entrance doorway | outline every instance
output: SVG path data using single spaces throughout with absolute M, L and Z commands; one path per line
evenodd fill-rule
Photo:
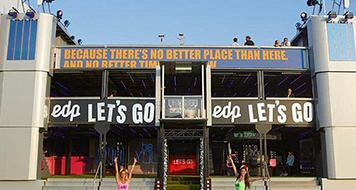
M 167 187 L 177 183 L 179 184 L 185 181 L 193 184 L 197 186 L 203 186 L 207 174 L 205 170 L 207 162 L 206 157 L 206 149 L 208 148 L 205 144 L 207 139 L 204 138 L 204 134 L 207 133 L 203 127 L 206 125 L 198 124 L 194 126 L 190 126 L 184 127 L 175 125 L 175 127 L 169 127 L 165 128 L 164 123 L 162 127 L 162 143 L 163 173 L 162 175 L 163 179 L 163 185 Z M 183 177 L 184 181 L 180 181 Z
M 198 163 L 199 153 L 198 155 L 199 150 L 197 150 L 198 146 L 197 143 L 199 142 L 195 139 L 196 140 L 172 140 L 168 141 L 169 163 L 169 172 L 168 170 L 169 175 L 197 175 L 199 166 Z

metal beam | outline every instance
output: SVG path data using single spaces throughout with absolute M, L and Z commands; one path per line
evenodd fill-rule
M 212 114 L 211 116 L 212 111 L 211 90 L 212 92 L 211 73 L 211 67 L 209 64 L 206 68 L 206 112 L 207 122 L 207 126 L 212 126 Z
M 158 127 L 160 126 L 160 122 L 159 119 L 161 119 L 161 86 L 161 68 L 162 67 L 158 66 L 156 68 L 156 78 L 155 83 L 156 81 L 155 88 L 155 102 L 156 110 L 155 117 L 156 115 L 155 122 L 155 126 Z
M 204 131 L 201 129 L 192 129 L 188 130 L 182 129 L 177 129 L 173 130 L 165 130 L 165 138 L 168 139 L 194 139 L 203 138 L 204 136 Z
M 101 99 L 107 99 L 108 93 L 108 82 L 109 74 L 108 70 L 104 70 L 102 73 L 102 82 L 101 95 Z

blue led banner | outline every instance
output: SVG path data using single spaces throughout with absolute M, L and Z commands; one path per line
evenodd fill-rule
M 206 62 L 213 68 L 280 68 L 299 69 L 305 67 L 304 58 L 305 50 L 299 49 L 277 48 L 265 48 L 217 47 L 136 47 L 111 47 L 105 48 L 83 47 L 61 47 L 60 68 L 66 68 L 70 69 L 77 68 L 88 68 L 92 69 L 99 68 L 103 69 L 106 68 L 110 69 L 119 68 L 155 68 L 161 62 Z

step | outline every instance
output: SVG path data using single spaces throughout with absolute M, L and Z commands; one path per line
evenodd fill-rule
M 94 189 L 93 186 L 81 187 L 65 186 L 45 186 L 44 185 L 43 190 L 92 190 Z M 95 189 L 97 189 L 96 187 Z
M 311 177 L 299 177 L 301 178 L 293 177 L 273 177 L 269 179 L 272 179 L 270 180 L 277 181 L 296 181 L 300 182 L 307 181 L 317 181 L 317 178 Z M 236 179 L 236 177 L 211 177 L 212 181 L 235 181 Z M 255 177 L 251 177 L 252 179 Z
M 93 182 L 93 178 L 47 178 L 46 181 L 49 182 Z
M 132 186 L 130 185 L 129 189 L 132 190 L 154 190 L 154 186 L 142 186 L 138 187 L 136 186 Z M 112 187 L 102 186 L 100 190 L 117 190 L 117 187 Z
M 318 182 L 316 181 L 297 182 L 293 181 L 287 182 L 289 181 L 271 181 L 270 184 L 272 186 L 285 186 L 283 187 L 298 186 L 307 187 L 318 186 Z M 213 187 L 218 186 L 228 186 L 235 183 L 235 181 L 222 181 L 220 182 L 212 182 Z M 261 181 L 256 181 L 252 183 L 252 185 L 257 186 L 264 186 L 264 183 Z
M 45 182 L 45 186 L 65 186 L 78 187 L 82 187 L 93 186 L 93 179 L 91 178 L 48 178 Z M 99 181 L 95 182 L 98 183 L 98 182 Z
M 155 183 L 155 179 L 149 178 L 132 178 L 130 183 L 130 187 L 138 187 L 136 188 L 145 187 L 154 187 Z M 109 179 L 103 179 L 102 186 L 103 187 L 108 187 L 106 188 L 115 187 L 117 186 L 116 180 L 111 178 L 107 178 Z
M 43 190 L 94 190 L 93 186 L 82 187 L 64 186 L 45 186 L 44 185 Z M 131 186 L 130 184 L 130 190 L 154 190 L 154 186 Z M 117 190 L 117 186 L 103 186 L 102 185 L 101 190 Z M 96 190 L 97 190 L 97 186 L 95 189 Z
M 200 181 L 168 181 L 167 184 L 172 184 L 172 185 L 176 184 L 189 185 L 199 185 L 200 183 Z
M 321 186 L 319 186 L 319 181 L 315 178 L 293 178 L 273 177 L 275 178 L 271 178 L 269 183 L 267 184 L 274 190 L 307 190 L 321 190 Z M 212 189 L 217 190 L 235 190 L 234 184 L 236 179 L 237 178 L 212 178 Z M 254 190 L 263 190 L 265 189 L 263 181 L 256 181 L 251 184 L 251 189 Z
M 171 177 L 167 178 L 167 181 L 199 181 L 200 179 L 201 178 L 197 178 L 193 177 L 192 178 L 186 177 Z
M 50 178 L 46 180 L 45 185 L 43 189 L 46 190 L 82 190 L 93 189 L 93 178 Z M 151 178 L 132 178 L 130 184 L 130 190 L 153 190 L 154 188 L 155 183 L 155 179 Z M 114 189 L 116 190 L 117 188 L 116 180 L 113 178 L 104 178 L 102 182 L 102 189 Z M 96 179 L 96 186 L 98 185 L 99 179 Z
M 131 182 L 155 182 L 155 179 L 153 178 L 133 178 L 132 177 Z M 114 182 L 116 181 L 115 178 L 103 178 L 103 182 Z
M 47 178 L 46 181 L 54 181 L 58 182 L 59 181 L 63 181 L 68 182 L 66 181 L 75 182 L 81 182 L 85 181 L 86 182 L 91 181 L 92 183 L 93 179 L 94 178 Z M 132 178 L 131 181 L 140 182 L 140 181 L 144 182 L 149 181 L 155 181 L 155 179 L 153 178 Z M 115 181 L 115 178 L 103 178 L 103 181 Z M 98 178 L 95 179 L 98 180 Z
M 321 188 L 320 186 L 312 187 L 277 187 L 271 186 L 270 190 L 321 190 Z M 237 189 L 233 186 L 229 187 L 214 187 L 213 185 L 212 189 L 215 190 L 235 190 Z M 251 188 L 247 190 L 265 190 L 265 187 L 259 187 L 251 186 Z
M 45 186 L 51 187 L 58 186 L 65 186 L 78 187 L 82 187 L 93 186 L 94 184 L 93 182 L 87 183 L 81 183 L 77 182 L 79 183 L 73 182 L 46 182 Z M 98 185 L 98 182 L 96 182 L 96 185 Z
M 172 185 L 168 184 L 167 186 L 167 190 L 200 190 L 200 185 Z

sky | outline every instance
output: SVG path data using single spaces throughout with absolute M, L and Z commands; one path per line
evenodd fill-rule
M 305 12 L 310 16 L 314 8 L 307 6 L 306 0 L 89 0 L 55 0 L 50 6 L 53 13 L 60 9 L 64 12 L 62 22 L 68 19 L 71 23 L 67 31 L 72 35 L 83 40 L 83 45 L 100 44 L 152 44 L 156 45 L 160 43 L 159 34 L 165 34 L 164 45 L 178 45 L 179 41 L 177 38 L 179 33 L 184 33 L 185 37 L 183 41 L 186 45 L 227 45 L 231 44 L 234 37 L 238 38 L 240 44 L 243 44 L 246 35 L 250 35 L 257 46 L 266 45 L 273 45 L 276 39 L 282 40 L 285 36 L 291 40 L 296 33 L 295 23 L 300 22 L 300 13 Z M 331 8 L 332 0 L 325 0 L 327 4 L 327 13 Z M 350 10 L 356 12 L 356 1 L 351 3 Z M 32 6 L 37 8 L 37 0 L 30 0 Z

